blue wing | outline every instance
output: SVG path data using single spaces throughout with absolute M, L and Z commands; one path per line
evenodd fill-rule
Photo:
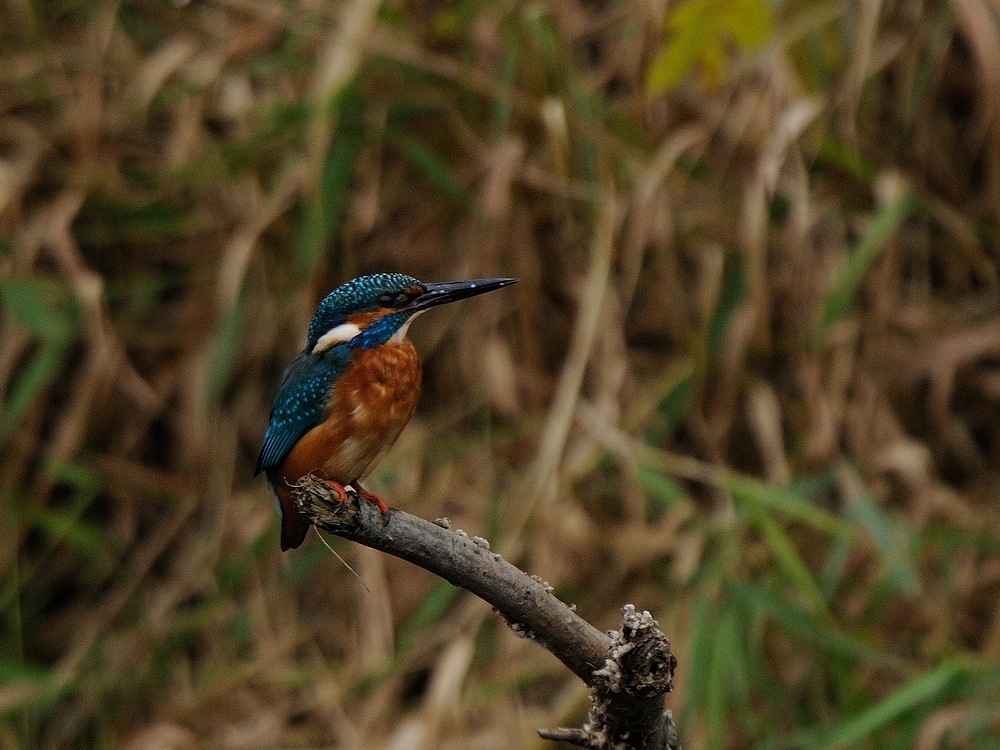
M 347 347 L 337 346 L 324 353 L 323 357 L 315 357 L 306 352 L 299 354 L 287 367 L 279 383 L 272 409 L 269 428 L 266 433 L 257 463 L 255 474 L 266 471 L 273 485 L 272 471 L 278 467 L 298 440 L 309 430 L 323 420 L 331 387 L 347 366 L 350 354 Z

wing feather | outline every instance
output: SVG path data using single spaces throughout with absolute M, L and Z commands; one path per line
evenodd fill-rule
M 287 367 L 279 383 L 271 414 L 269 427 L 265 435 L 256 467 L 255 475 L 265 470 L 273 481 L 270 472 L 278 467 L 298 440 L 307 432 L 323 420 L 331 387 L 346 367 L 349 355 L 346 347 L 338 346 L 326 351 L 323 357 L 315 357 L 306 352 L 299 354 Z

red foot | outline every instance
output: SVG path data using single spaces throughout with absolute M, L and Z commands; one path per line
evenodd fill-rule
M 383 515 L 388 515 L 389 511 L 389 508 L 381 498 L 374 494 L 364 489 L 358 482 L 355 482 L 350 485 L 354 488 L 358 495 L 375 504 Z
M 351 500 L 343 485 L 331 479 L 324 479 L 323 481 L 337 494 L 337 498 L 339 502 L 346 504 Z

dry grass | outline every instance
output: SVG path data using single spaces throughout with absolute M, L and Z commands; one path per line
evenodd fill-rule
M 520 276 L 519 286 L 425 317 L 413 331 L 425 359 L 426 389 L 418 415 L 370 483 L 394 504 L 488 537 L 602 628 L 614 627 L 623 602 L 651 610 L 671 637 L 681 664 L 673 707 L 687 747 L 995 747 L 1000 738 L 1000 129 L 1000 14 L 989 0 L 781 4 L 762 50 L 727 54 L 716 87 L 691 70 L 676 88 L 649 97 L 643 78 L 665 43 L 664 9 L 655 4 L 410 5 L 212 2 L 7 3 L 0 5 L 0 494 L 8 542 L 1 547 L 0 748 L 541 748 L 533 729 L 578 721 L 586 705 L 582 685 L 541 649 L 510 634 L 485 607 L 405 564 L 335 541 L 364 586 L 313 538 L 301 551 L 280 556 L 270 492 L 250 475 L 278 374 L 295 352 L 317 298 L 359 272 L 399 269 L 430 280 L 489 274 Z

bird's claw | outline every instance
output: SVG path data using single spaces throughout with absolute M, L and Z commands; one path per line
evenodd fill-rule
M 350 500 L 349 496 L 343 485 L 331 479 L 324 479 L 323 481 L 336 493 L 337 499 L 340 503 L 347 504 Z
M 378 496 L 366 490 L 358 484 L 356 483 L 352 485 L 359 496 L 372 503 L 375 504 L 383 516 L 388 515 L 389 511 L 389 508 L 385 502 Z

